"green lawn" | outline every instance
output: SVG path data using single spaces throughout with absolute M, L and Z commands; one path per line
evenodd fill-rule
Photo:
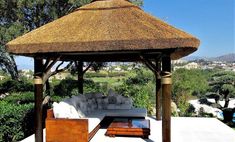
M 121 84 L 121 82 L 124 77 L 92 77 L 94 78 L 90 78 L 95 82 L 107 82 L 109 84 Z

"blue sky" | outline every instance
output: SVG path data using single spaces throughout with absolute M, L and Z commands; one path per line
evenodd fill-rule
M 235 53 L 235 35 L 234 37 L 235 29 L 234 25 L 235 23 L 235 19 L 234 15 L 235 8 L 235 4 L 234 0 L 144 0 L 144 5 L 143 7 L 144 11 L 150 14 L 163 20 L 169 24 L 175 27 L 183 30 L 195 36 L 201 40 L 201 44 L 198 50 L 190 56 L 194 56 L 213 57 L 223 55 L 229 53 Z M 29 58 L 17 57 L 16 60 L 18 66 L 19 64 L 19 68 L 32 68 L 33 64 L 33 60 Z
M 204 56 L 211 57 L 218 56 L 229 53 L 235 53 L 235 36 L 234 38 L 235 28 L 234 26 L 235 22 L 234 14 L 235 8 L 235 4 L 234 0 L 144 0 L 144 4 L 143 9 L 147 12 L 154 16 L 159 18 L 165 21 L 169 24 L 185 31 L 195 36 L 200 39 L 201 43 L 198 51 L 191 55 L 195 56 Z

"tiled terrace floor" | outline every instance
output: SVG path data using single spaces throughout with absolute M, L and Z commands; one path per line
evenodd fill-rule
M 196 118 L 186 117 L 188 118 L 182 117 L 172 117 L 172 129 L 171 134 L 172 142 L 235 142 L 235 131 L 215 118 Z M 151 134 L 149 138 L 149 139 L 136 138 L 130 137 L 117 137 L 113 138 L 104 136 L 106 129 L 100 129 L 90 142 L 161 142 L 162 139 L 161 134 L 161 121 L 157 121 L 153 118 L 149 117 L 146 119 L 150 119 Z M 33 142 L 34 140 L 34 136 L 32 136 L 22 141 L 23 142 Z

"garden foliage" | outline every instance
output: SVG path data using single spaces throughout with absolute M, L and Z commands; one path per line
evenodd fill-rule
M 26 123 L 32 123 L 33 120 L 27 121 L 25 121 L 27 113 L 31 111 L 33 109 L 33 105 L 32 103 L 28 104 L 20 105 L 12 103 L 9 103 L 5 101 L 0 101 L 0 141 L 8 142 L 21 140 L 22 139 L 29 135 L 27 130 L 31 128 L 27 128 L 27 126 L 31 126 Z
M 33 86 L 31 82 L 24 80 L 20 82 L 15 80 L 7 80 L 0 83 L 0 91 L 11 94 L 0 101 L 0 141 L 4 141 L 8 142 L 13 141 L 18 141 L 33 133 L 33 118 L 34 114 L 33 109 L 33 103 L 34 99 L 33 90 Z M 148 113 L 152 113 L 155 105 L 155 76 L 151 71 L 141 66 L 139 67 L 127 72 L 105 72 L 90 73 L 85 74 L 84 87 L 84 92 L 102 92 L 106 94 L 108 89 L 113 89 L 123 96 L 131 97 L 133 100 L 133 105 L 136 107 L 143 107 L 148 109 Z M 193 108 L 187 101 L 191 99 L 204 98 L 209 97 L 205 94 L 209 91 L 214 91 L 214 93 L 219 93 L 218 89 L 224 89 L 220 91 L 225 91 L 230 88 L 234 88 L 235 81 L 229 72 L 222 72 L 215 70 L 192 70 L 180 69 L 173 72 L 172 100 L 175 102 L 179 110 L 178 114 L 173 114 L 179 116 L 192 116 Z M 77 79 L 72 78 L 67 78 L 61 81 L 52 82 L 51 87 L 54 93 L 51 93 L 52 101 L 60 101 L 67 96 L 78 95 Z M 229 122 L 234 109 L 231 110 L 225 109 L 223 114 L 230 114 L 225 116 L 226 121 Z M 205 114 L 202 109 L 200 116 L 209 117 L 211 114 Z M 229 91 L 229 96 L 234 97 L 235 95 L 233 91 Z M 116 84 L 111 86 L 110 83 Z M 109 81 L 113 79 L 114 81 Z
M 33 91 L 33 84 L 30 82 L 26 80 L 19 80 L 21 81 L 15 80 L 7 80 L 1 83 L 0 84 L 0 94 L 3 93 L 19 92 L 22 92 Z
M 122 85 L 115 88 L 116 91 L 125 96 L 130 97 L 133 99 L 133 103 L 134 107 L 136 107 L 147 108 L 148 112 L 152 114 L 152 110 L 154 102 L 154 95 L 155 97 L 154 90 L 155 89 L 154 86 L 153 82 L 154 80 L 154 76 L 152 72 L 147 70 L 143 68 L 139 69 L 134 70 L 134 73 L 130 74 L 132 75 L 123 80 L 123 84 Z

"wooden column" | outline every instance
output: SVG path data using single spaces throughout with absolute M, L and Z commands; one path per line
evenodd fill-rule
M 161 69 L 161 62 L 158 60 L 156 60 L 155 64 L 156 64 L 155 79 L 156 77 L 155 81 L 156 79 L 156 120 L 161 120 L 161 108 L 162 106 L 161 103 L 162 105 L 161 101 L 162 103 L 161 98 L 162 94 L 161 93 L 161 78 L 159 74 L 157 73 L 160 73 Z
M 172 85 L 171 76 L 171 60 L 169 55 L 167 55 L 162 58 L 162 77 L 161 81 L 162 87 L 162 142 L 171 142 L 171 89 Z
M 35 142 L 43 142 L 43 130 L 42 125 L 43 127 L 42 116 L 42 110 L 43 92 L 43 85 L 42 74 L 43 64 L 43 60 L 39 59 L 34 59 L 34 87 L 35 105 L 34 107 L 35 111 Z
M 46 82 L 45 81 L 46 89 L 46 94 L 47 96 L 51 96 L 51 93 L 49 80 L 48 78 Z
M 83 85 L 84 81 L 83 74 L 83 63 L 84 62 L 80 61 L 79 60 L 77 68 L 78 72 L 78 89 L 80 94 L 83 94 Z

